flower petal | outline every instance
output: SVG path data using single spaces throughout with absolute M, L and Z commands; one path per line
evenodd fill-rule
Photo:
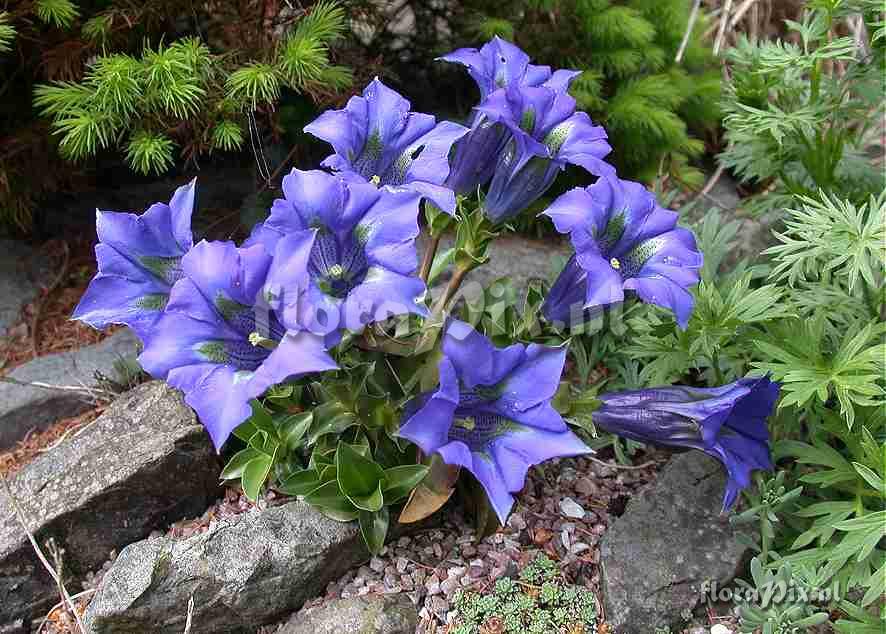
M 336 362 L 328 353 L 323 337 L 304 331 L 297 332 L 291 331 L 286 333 L 272 352 L 256 370 L 250 380 L 248 388 L 252 398 L 259 396 L 274 385 L 286 382 L 307 374 L 338 369 Z
M 396 191 L 383 189 L 381 196 L 362 218 L 355 229 L 358 242 L 364 245 L 367 259 L 370 263 L 404 275 L 410 275 L 418 266 L 415 241 L 420 231 L 418 223 L 420 197 L 413 192 L 400 190 Z
M 364 147 L 367 117 L 367 109 L 365 99 L 355 96 L 350 99 L 344 109 L 338 110 L 328 110 L 322 113 L 313 121 L 304 127 L 303 131 L 327 142 L 332 146 L 335 152 L 334 157 L 356 157 Z M 336 169 L 345 169 L 347 165 L 328 165 Z
M 522 360 L 505 378 L 503 386 L 504 392 L 498 403 L 514 410 L 525 411 L 553 398 L 559 387 L 567 352 L 567 346 L 550 347 L 537 344 L 529 344 L 526 348 Z
M 679 285 L 663 277 L 648 278 L 638 277 L 626 281 L 623 288 L 635 291 L 642 300 L 668 309 L 674 313 L 676 321 L 680 328 L 685 330 L 694 307 L 694 298 L 692 294 Z
M 197 244 L 182 260 L 182 268 L 203 296 L 231 326 L 247 335 L 255 329 L 256 317 L 253 306 L 263 298 L 261 293 L 272 258 L 261 244 L 238 249 L 233 242 L 208 242 L 204 240 Z
M 424 282 L 418 277 L 404 275 L 373 265 L 367 272 L 363 281 L 350 291 L 342 307 L 342 327 L 352 331 L 360 331 L 368 324 L 383 321 L 393 316 L 411 313 L 428 317 L 428 309 L 421 300 L 426 290 Z
M 605 306 L 624 301 L 623 281 L 619 272 L 613 268 L 612 263 L 602 257 L 599 253 L 589 252 L 582 252 L 577 250 L 577 261 L 587 275 L 587 292 L 584 306 L 588 308 L 596 306 Z
M 442 344 L 442 353 L 453 363 L 461 382 L 467 389 L 480 385 L 496 385 L 506 377 L 524 358 L 524 347 L 520 344 L 514 344 L 505 348 L 497 348 L 485 337 L 468 324 L 451 318 L 447 325 Z
M 425 454 L 432 454 L 448 442 L 448 436 L 459 399 L 458 382 L 455 369 L 451 362 L 445 358 L 439 363 L 440 383 L 438 388 L 400 427 L 398 435 L 411 441 L 420 447 Z
M 185 392 L 185 400 L 195 411 L 206 428 L 218 452 L 234 429 L 252 414 L 248 392 L 248 373 L 241 373 L 229 366 L 221 365 L 194 365 L 174 369 L 169 375 L 167 382 Z

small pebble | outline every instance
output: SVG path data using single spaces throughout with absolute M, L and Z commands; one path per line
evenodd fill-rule
M 440 584 L 440 588 L 443 594 L 448 597 L 454 594 L 455 590 L 459 588 L 460 582 L 460 578 L 456 576 L 451 576 L 444 580 Z
M 424 585 L 427 590 L 428 594 L 432 596 L 440 593 L 441 590 L 440 585 L 440 581 L 435 572 L 426 580 Z
M 372 557 L 369 564 L 370 569 L 377 573 L 381 573 L 384 569 L 386 565 L 384 561 L 378 557 Z
M 575 519 L 583 519 L 585 515 L 585 509 L 570 497 L 564 497 L 560 502 L 559 507 L 561 512 L 567 517 Z

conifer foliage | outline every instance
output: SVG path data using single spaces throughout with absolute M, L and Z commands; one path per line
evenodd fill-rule
M 78 163 L 108 149 L 119 151 L 131 169 L 140 174 L 161 174 L 179 162 L 215 152 L 237 151 L 244 146 L 257 116 L 268 121 L 284 90 L 315 97 L 328 96 L 351 84 L 351 69 L 334 63 L 330 47 L 343 33 L 346 26 L 345 10 L 334 0 L 321 0 L 304 9 L 269 1 L 208 4 L 149 0 L 136 6 L 127 2 L 110 2 L 98 13 L 71 0 L 39 0 L 7 3 L 8 9 L 0 14 L 0 66 L 11 70 L 5 90 L 17 93 L 10 101 L 11 116 L 5 117 L 2 135 L 11 134 L 14 142 L 24 127 L 57 144 L 57 152 L 66 162 Z M 0 224 L 27 226 L 37 193 L 52 186 L 38 181 L 22 167 L 30 160 L 38 164 L 56 149 L 44 141 L 43 156 L 13 144 L 0 154 Z M 15 182 L 25 180 L 28 191 L 16 188 Z
M 583 70 L 570 91 L 580 106 L 607 129 L 614 152 L 610 158 L 625 177 L 652 181 L 661 169 L 694 186 L 701 182 L 702 174 L 687 163 L 702 154 L 704 132 L 718 126 L 719 74 L 711 52 L 701 37 L 707 20 L 700 11 L 679 61 L 676 61 L 690 18 L 691 3 L 684 0 L 533 0 L 529 2 L 492 2 L 476 0 L 467 3 L 465 32 L 474 37 L 512 37 L 534 57 L 559 66 Z

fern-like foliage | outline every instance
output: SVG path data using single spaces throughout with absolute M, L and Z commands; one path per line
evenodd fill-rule
M 876 33 L 876 16 L 882 17 L 882 3 L 877 11 L 868 0 L 814 3 L 801 22 L 786 22 L 796 41 L 766 41 L 753 43 L 744 37 L 727 55 L 731 68 L 731 80 L 727 83 L 722 104 L 728 146 L 720 156 L 722 163 L 744 180 L 756 186 L 772 183 L 748 208 L 759 213 L 781 209 L 792 195 L 816 197 L 820 189 L 860 205 L 884 189 L 884 173 L 873 165 L 864 152 L 876 133 L 875 122 L 883 115 L 884 49 L 872 40 L 864 44 L 872 49 L 868 56 L 852 36 L 834 37 L 832 32 L 840 19 L 859 13 L 866 17 L 869 33 Z
M 772 255 L 778 262 L 772 272 L 773 277 L 786 280 L 793 287 L 798 281 L 815 280 L 832 275 L 846 278 L 850 294 L 860 278 L 872 289 L 879 283 L 878 274 L 886 264 L 886 190 L 877 197 L 872 196 L 861 207 L 821 192 L 817 198 L 799 197 L 800 208 L 786 210 L 785 231 L 775 234 L 781 244 L 764 251 L 764 255 Z
M 883 406 L 886 392 L 882 386 L 886 364 L 886 346 L 883 342 L 884 325 L 872 322 L 843 333 L 830 332 L 824 314 L 815 318 L 799 321 L 790 320 L 770 327 L 765 336 L 753 342 L 766 360 L 753 362 L 754 367 L 772 373 L 777 380 L 781 381 L 784 394 L 780 406 L 807 406 L 814 398 L 817 403 L 825 404 L 832 398 L 836 398 L 841 414 L 850 428 L 853 424 L 857 406 Z

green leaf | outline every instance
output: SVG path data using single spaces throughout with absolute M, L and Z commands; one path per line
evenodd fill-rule
M 364 511 L 374 512 L 380 510 L 384 504 L 384 498 L 382 490 L 382 484 L 380 480 L 376 489 L 370 494 L 365 496 L 347 495 L 348 500 L 358 508 Z
M 244 470 L 248 463 L 264 454 L 253 448 L 247 447 L 234 455 L 223 469 L 220 476 L 221 479 L 226 480 L 239 479 L 242 475 Z
M 359 514 L 359 522 L 361 533 L 370 553 L 377 555 L 383 548 L 389 525 L 389 513 L 387 507 L 382 507 L 379 511 L 375 512 L 361 511 Z
M 270 472 L 273 460 L 271 456 L 264 454 L 260 454 L 248 463 L 244 467 L 241 477 L 241 482 L 244 492 L 250 500 L 254 502 L 258 499 L 262 488 Z
M 249 420 L 255 425 L 257 429 L 264 431 L 273 437 L 277 437 L 278 433 L 277 429 L 270 414 L 258 400 L 253 399 L 250 403 L 252 410 L 252 415 Z
M 860 476 L 878 493 L 882 496 L 886 498 L 886 482 L 872 470 L 866 466 L 857 462 L 853 462 L 853 466 Z
M 290 451 L 300 446 L 301 442 L 313 420 L 313 412 L 308 411 L 300 413 L 287 415 L 281 419 L 277 420 L 279 434 L 284 445 Z
M 253 423 L 251 419 L 247 419 L 233 430 L 233 435 L 243 441 L 248 443 L 253 436 L 258 432 L 258 428 Z
M 427 465 L 416 464 L 418 465 L 406 465 L 394 467 L 385 470 L 383 475 L 384 483 L 383 491 L 386 504 L 390 505 L 408 496 L 415 487 L 423 481 L 430 469 Z
M 350 427 L 359 424 L 356 415 L 352 412 L 343 410 L 339 403 L 337 408 L 331 409 L 321 406 L 315 408 L 313 422 L 309 430 L 307 443 L 309 446 L 315 444 L 321 436 L 328 434 L 339 435 Z
M 331 481 L 322 485 L 305 496 L 305 501 L 309 504 L 325 511 L 333 518 L 342 521 L 348 521 L 356 518 L 358 514 L 358 510 L 346 497 L 341 491 L 336 481 Z
M 370 458 L 365 457 L 351 446 L 343 442 L 339 442 L 335 457 L 338 484 L 343 492 L 350 496 L 358 497 L 371 495 L 380 485 L 383 474 L 382 468 Z
M 321 481 L 317 472 L 312 469 L 305 469 L 291 475 L 281 482 L 277 489 L 288 495 L 299 496 L 304 496 L 315 490 L 321 485 Z
M 429 274 L 427 282 L 428 286 L 432 285 L 435 280 L 454 262 L 455 252 L 455 248 L 450 248 L 436 254 L 431 268 Z

